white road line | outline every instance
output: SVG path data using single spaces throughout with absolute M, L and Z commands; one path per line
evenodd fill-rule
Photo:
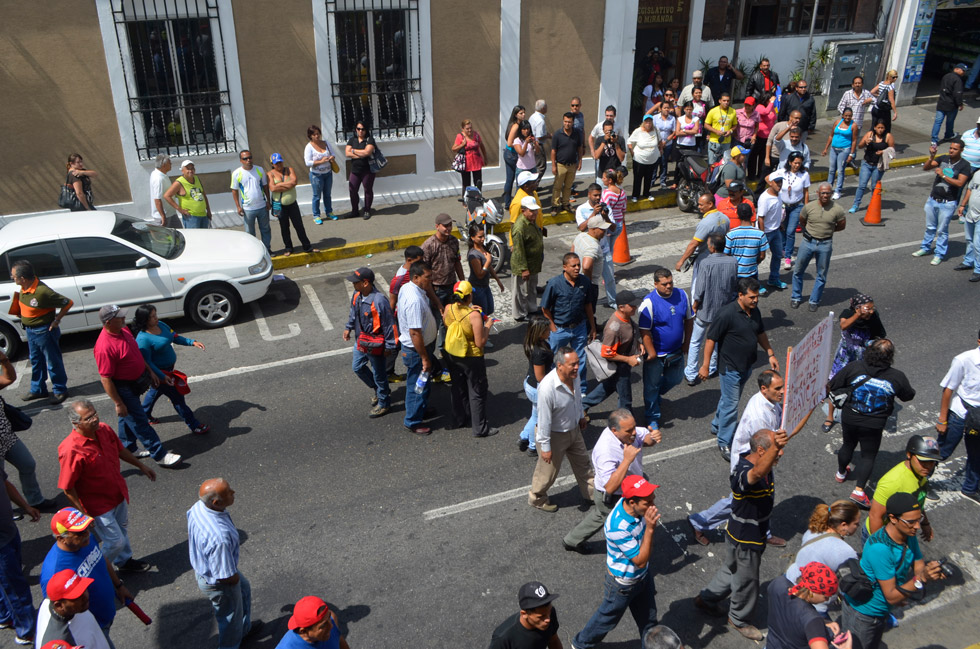
M 855 252 L 832 256 L 832 261 L 849 258 L 856 257 L 904 248 L 909 248 L 917 245 L 921 243 L 921 239 L 910 242 L 895 244 Z M 949 239 L 965 237 L 963 232 L 954 234 L 950 234 Z
M 467 511 L 492 505 L 522 496 L 526 496 L 531 486 L 525 486 L 467 501 L 454 505 L 427 511 L 423 513 L 423 520 L 432 520 L 453 515 Z M 657 453 L 648 454 L 644 457 L 643 464 L 647 465 L 657 461 L 666 460 L 700 451 L 717 445 L 717 441 L 713 438 Z M 575 476 L 566 476 L 556 480 L 552 489 L 560 489 L 575 484 Z
M 18 387 L 22 377 L 27 373 L 29 361 L 25 360 L 18 363 L 15 367 L 15 371 L 16 377 L 14 381 L 8 386 L 11 390 L 11 392 Z
M 258 304 L 253 301 L 250 305 L 261 336 L 266 342 L 273 342 L 298 336 L 301 332 L 300 327 L 297 323 L 288 323 L 289 333 L 283 334 L 272 334 L 267 322 Z
M 304 284 L 303 288 L 312 305 L 314 312 L 318 318 L 325 332 L 334 328 L 332 323 L 326 313 L 317 295 L 315 290 L 311 284 Z
M 236 331 L 235 330 L 233 325 L 230 325 L 223 327 L 230 349 L 234 349 L 240 346 Z

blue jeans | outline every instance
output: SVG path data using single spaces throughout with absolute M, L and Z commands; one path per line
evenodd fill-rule
M 185 229 L 210 229 L 210 218 L 206 216 L 201 217 L 197 216 L 182 216 L 181 218 Z
M 249 581 L 239 572 L 239 582 L 233 585 L 223 584 L 209 584 L 198 574 L 197 579 L 199 588 L 209 599 L 213 608 L 218 628 L 219 649 L 238 649 L 244 636 L 251 630 L 251 593 Z
M 484 287 L 480 286 L 473 286 L 473 304 L 481 308 L 483 315 L 492 315 L 495 309 L 495 305 L 493 295 L 489 286 Z
M 4 459 L 18 470 L 22 494 L 30 506 L 35 506 L 44 500 L 36 475 L 36 462 L 24 442 L 18 438 L 12 447 L 5 454 Z
M 663 151 L 658 160 L 654 165 L 653 179 L 655 182 L 659 178 L 662 184 L 666 185 L 667 182 L 668 168 L 669 163 L 675 144 L 673 140 L 666 143 Z
M 799 223 L 799 216 L 804 204 L 802 200 L 793 207 L 786 209 L 786 217 L 781 227 L 781 234 L 783 235 L 782 250 L 785 258 L 792 258 L 795 246 L 796 229 Z
M 677 352 L 651 360 L 644 360 L 642 369 L 643 381 L 644 408 L 648 427 L 652 429 L 658 429 L 661 416 L 661 396 L 680 383 L 684 376 L 684 361 L 683 352 Z
M 328 216 L 333 213 L 332 202 L 332 185 L 333 173 L 329 172 L 320 174 L 310 172 L 310 178 L 312 193 L 312 210 L 314 218 L 320 217 L 320 202 L 322 197 L 325 213 Z
M 607 304 L 614 309 L 616 308 L 616 291 L 614 271 L 613 253 L 616 241 L 623 230 L 622 226 L 614 222 L 612 226 L 607 230 L 607 235 L 600 240 L 600 245 L 603 252 L 603 260 L 602 277 L 605 287 L 605 291 L 607 299 Z
M 126 417 L 118 417 L 117 434 L 126 448 L 132 452 L 137 452 L 137 439 L 149 453 L 154 460 L 161 461 L 166 454 L 159 437 L 149 423 L 148 418 L 139 398 L 127 384 L 120 382 L 116 382 L 116 389 L 128 412 Z
M 733 499 L 731 493 L 712 504 L 708 509 L 689 515 L 688 520 L 692 526 L 699 531 L 704 532 L 714 529 L 725 523 L 730 519 L 731 509 Z
M 184 395 L 180 394 L 174 386 L 161 382 L 157 388 L 151 387 L 145 395 L 142 403 L 142 407 L 146 415 L 147 419 L 151 418 L 153 408 L 161 395 L 167 397 L 173 405 L 174 409 L 188 427 L 189 429 L 193 430 L 202 426 L 195 416 L 193 411 L 186 403 Z
M 582 400 L 583 407 L 587 409 L 595 406 L 602 402 L 615 391 L 618 395 L 618 408 L 632 409 L 631 370 L 630 364 L 617 362 L 614 374 L 608 378 L 599 382 Z
M 784 250 L 783 243 L 785 236 L 779 229 L 765 233 L 770 249 L 769 255 L 770 259 L 769 266 L 769 275 L 768 282 L 772 284 L 780 282 L 781 262 L 782 264 Z
M 815 258 L 816 264 L 816 278 L 809 299 L 810 304 L 819 304 L 825 285 L 833 248 L 832 239 L 824 241 L 819 241 L 804 239 L 801 245 L 793 274 L 791 299 L 795 301 L 802 301 L 803 276 L 811 260 Z
M 46 379 L 50 376 L 54 393 L 61 394 L 67 392 L 67 376 L 59 343 L 61 332 L 59 326 L 49 331 L 47 325 L 25 327 L 29 351 L 29 356 L 32 368 L 30 390 L 34 394 L 47 394 Z
M 12 624 L 18 637 L 26 639 L 32 637 L 36 613 L 33 604 L 30 588 L 25 578 L 21 552 L 21 541 L 19 532 L 15 532 L 15 537 L 0 549 L 0 623 Z
M 271 233 L 269 213 L 265 207 L 255 210 L 244 210 L 245 231 L 249 234 L 255 236 L 255 226 L 257 220 L 263 246 L 264 245 L 271 254 Z
M 577 352 L 579 359 L 579 370 L 580 390 L 584 397 L 586 393 L 587 371 L 588 364 L 585 352 L 588 336 L 588 327 L 584 319 L 573 329 L 560 327 L 549 335 L 549 343 L 553 352 L 564 346 L 570 346 Z
M 730 149 L 730 144 L 726 143 L 717 143 L 708 141 L 708 158 L 709 166 L 722 159 L 725 151 Z
M 949 409 L 947 421 L 947 430 L 945 434 L 938 435 L 941 456 L 943 461 L 947 460 L 954 452 L 960 441 L 963 437 L 965 426 L 965 420 Z
M 422 372 L 422 364 L 421 357 L 414 349 L 403 345 L 401 354 L 403 362 L 406 368 L 406 389 L 405 404 L 406 412 L 403 424 L 409 428 L 420 425 L 423 421 L 432 382 L 431 378 L 426 384 L 422 394 L 416 393 L 415 386 L 418 378 Z M 435 343 L 426 346 L 427 353 L 430 359 L 434 358 Z
M 609 632 L 615 629 L 628 607 L 633 617 L 641 638 L 650 629 L 657 625 L 656 590 L 654 578 L 649 568 L 647 574 L 635 583 L 628 585 L 620 584 L 607 572 L 604 582 L 604 596 L 603 601 L 581 631 L 574 636 L 573 645 L 579 649 L 591 649 L 599 644 Z
M 876 165 L 873 166 L 866 161 L 862 161 L 860 168 L 859 177 L 853 204 L 853 209 L 859 209 L 863 195 L 870 181 L 871 190 L 873 190 L 882 177 L 884 172 L 879 169 Z
M 374 390 L 380 407 L 385 408 L 390 407 L 390 388 L 388 383 L 386 367 L 386 359 L 384 354 L 370 354 L 362 352 L 355 348 L 353 352 L 352 370 L 368 387 Z M 407 390 L 414 393 L 414 384 L 407 385 Z
M 978 223 L 966 221 L 963 223 L 967 246 L 966 252 L 962 263 L 968 265 L 973 265 L 974 269 L 973 273 L 980 273 L 980 227 L 978 227 Z
M 931 197 L 926 201 L 924 209 L 926 218 L 926 226 L 924 236 L 920 246 L 923 251 L 929 252 L 935 240 L 935 246 L 934 253 L 936 257 L 945 258 L 948 248 L 948 229 L 958 204 L 955 200 L 943 202 L 938 201 Z
M 506 177 L 503 197 L 504 209 L 509 210 L 510 205 L 513 194 L 512 193 L 516 175 L 516 166 L 518 158 L 517 152 L 508 146 L 504 151 L 503 157 L 506 171 Z
M 931 135 L 931 141 L 937 142 L 939 138 L 939 133 L 944 120 L 946 121 L 946 125 L 944 139 L 949 139 L 953 138 L 955 134 L 954 129 L 954 124 L 958 111 L 955 109 L 948 111 L 943 111 L 937 110 L 935 115 L 933 128 Z
M 720 397 L 716 412 L 711 424 L 711 432 L 716 435 L 719 446 L 730 447 L 738 422 L 738 406 L 743 389 L 750 376 L 751 370 L 744 374 L 734 369 L 729 368 L 720 374 Z
M 536 436 L 535 435 L 535 428 L 537 424 L 537 410 L 536 406 L 537 398 L 537 387 L 529 384 L 526 377 L 523 384 L 526 397 L 531 402 L 532 408 L 531 414 L 520 434 L 520 439 L 527 439 L 529 442 L 529 449 L 535 449 Z
M 689 381 L 696 380 L 700 366 L 699 357 L 710 323 L 704 324 L 696 317 L 693 324 L 692 333 L 688 353 L 688 359 L 687 364 L 684 370 L 684 377 Z M 717 346 L 710 359 L 709 372 L 713 374 L 717 371 Z
M 844 147 L 840 148 L 832 147 L 830 149 L 828 182 L 833 186 L 834 191 L 839 192 L 842 190 L 845 176 L 846 163 L 847 159 L 850 154 L 850 147 Z
M 128 505 L 124 498 L 119 504 L 112 509 L 98 516 L 93 516 L 94 520 L 93 526 L 97 537 L 102 543 L 102 552 L 106 559 L 118 567 L 123 564 L 133 556 L 128 535 Z

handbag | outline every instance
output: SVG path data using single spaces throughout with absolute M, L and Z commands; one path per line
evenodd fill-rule
M 168 375 L 173 380 L 173 386 L 179 394 L 186 395 L 190 393 L 190 389 L 188 383 L 188 378 L 186 374 L 177 370 L 168 371 L 164 370 L 164 374 Z
M 333 173 L 338 173 L 340 172 L 340 168 L 338 163 L 337 163 L 336 159 L 332 159 L 330 163 L 331 165 L 331 169 Z
M 369 168 L 371 173 L 377 174 L 388 164 L 387 160 L 376 144 L 374 151 L 369 159 Z
M 58 201 L 59 208 L 70 209 L 78 202 L 78 199 L 73 188 L 67 185 L 62 185 Z
M 462 173 L 466 171 L 466 158 L 464 149 L 462 149 L 455 154 L 452 164 L 452 170 Z
M 960 401 L 966 409 L 967 413 L 964 419 L 964 436 L 976 436 L 980 435 L 980 406 L 974 406 L 967 403 L 960 397 Z
M 597 338 L 589 343 L 586 347 L 586 354 L 590 371 L 594 374 L 597 380 L 602 381 L 609 378 L 615 374 L 617 368 L 615 362 L 609 360 L 601 355 L 602 341 Z
M 17 432 L 28 430 L 32 424 L 32 418 L 16 407 L 9 404 L 4 401 L 3 406 L 4 414 L 10 423 L 12 431 Z
M 280 216 L 281 212 L 282 205 L 281 200 L 282 196 L 282 192 L 280 192 L 279 199 L 273 198 L 271 202 L 271 216 L 278 218 Z
M 847 385 L 842 388 L 830 392 L 828 397 L 835 408 L 842 409 L 849 399 L 853 391 L 874 377 L 870 375 L 865 375 L 865 377 L 853 384 Z

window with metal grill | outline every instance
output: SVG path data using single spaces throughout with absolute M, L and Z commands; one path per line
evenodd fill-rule
M 112 0 L 113 17 L 124 71 L 129 109 L 139 158 L 145 161 L 160 153 L 176 156 L 197 156 L 236 151 L 234 119 L 228 92 L 228 76 L 220 27 L 218 0 Z
M 335 131 L 338 140 L 345 141 L 353 135 L 355 122 L 364 121 L 376 139 L 394 139 L 406 137 L 421 137 L 423 133 L 424 111 L 421 92 L 418 0 L 326 0 L 332 71 L 333 75 L 332 92 L 336 118 Z

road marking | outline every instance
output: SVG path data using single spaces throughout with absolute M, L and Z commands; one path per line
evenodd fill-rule
M 528 494 L 530 485 L 497 493 L 445 507 L 427 511 L 423 513 L 423 520 L 432 520 L 453 515 L 467 511 L 496 504 Z M 643 464 L 648 465 L 657 461 L 666 460 L 697 452 L 717 445 L 717 440 L 709 439 L 657 453 L 644 455 Z M 566 476 L 555 480 L 552 489 L 568 487 L 576 483 L 574 476 Z
M 29 360 L 25 360 L 18 363 L 15 367 L 15 371 L 16 377 L 14 381 L 8 386 L 12 391 L 17 388 L 21 380 L 21 377 L 25 375 L 27 371 Z
M 238 338 L 233 325 L 229 325 L 224 327 L 223 327 L 230 349 L 234 349 L 240 346 Z
M 861 256 L 904 248 L 908 248 L 920 244 L 922 240 L 917 240 L 905 243 L 894 244 L 855 252 L 832 256 L 832 260 L 837 260 Z M 965 233 L 962 232 L 949 235 L 949 239 L 965 237 Z
M 303 288 L 312 305 L 314 312 L 318 318 L 325 332 L 326 331 L 333 330 L 333 325 L 326 313 L 312 285 L 310 284 L 304 284 Z
M 250 305 L 254 315 L 260 334 L 265 341 L 270 342 L 291 338 L 300 335 L 300 326 L 296 323 L 288 323 L 289 333 L 283 334 L 272 334 L 267 322 L 259 306 L 256 302 L 252 302 Z

